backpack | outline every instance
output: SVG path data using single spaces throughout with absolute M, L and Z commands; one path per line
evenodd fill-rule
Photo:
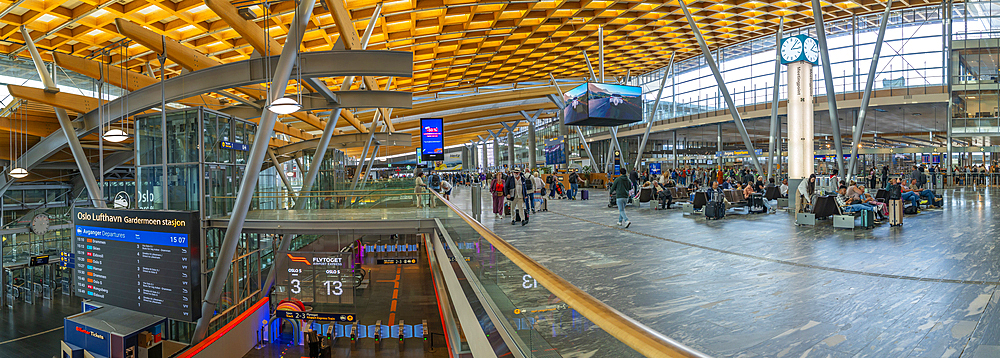
M 439 188 L 441 184 L 441 179 L 439 175 L 438 174 L 434 174 L 430 179 L 430 186 L 433 188 Z
M 905 208 L 904 210 L 904 214 L 911 215 L 917 214 L 918 212 L 918 208 L 915 206 L 911 206 Z

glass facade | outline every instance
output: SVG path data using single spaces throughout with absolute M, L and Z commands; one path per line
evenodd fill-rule
M 159 114 L 136 117 L 136 126 L 138 134 L 136 144 L 136 200 L 138 209 L 200 210 L 203 218 L 224 215 L 230 211 L 235 201 L 236 189 L 242 179 L 249 147 L 256 131 L 256 124 L 213 111 L 199 107 L 166 112 L 165 118 Z M 271 187 L 260 189 L 273 190 L 273 181 L 262 181 Z M 200 178 L 204 178 L 204 184 L 199 188 Z M 166 136 L 160 128 L 166 128 Z M 167 159 L 165 164 L 162 160 L 163 156 Z
M 945 48 L 941 6 L 927 6 L 918 8 L 898 10 L 890 13 L 873 89 L 905 88 L 909 89 L 930 86 L 941 86 L 945 84 L 944 70 Z M 775 48 L 775 36 L 767 36 L 717 50 L 712 54 L 719 65 L 720 71 L 737 107 L 769 103 L 773 100 Z M 825 28 L 830 56 L 834 89 L 836 93 L 863 92 L 876 40 L 881 13 L 826 22 Z M 653 120 L 672 122 L 684 117 L 727 109 L 714 77 L 702 55 L 675 62 L 675 75 L 668 78 Z M 666 69 L 662 68 L 633 78 L 628 84 L 643 87 L 644 110 L 648 117 Z M 827 95 L 823 71 L 818 68 L 814 72 L 814 93 L 818 96 Z M 784 37 L 802 34 L 816 37 L 814 25 L 786 31 Z M 787 99 L 786 81 L 783 72 L 779 84 L 779 99 Z M 601 128 L 594 128 L 587 132 L 607 131 Z

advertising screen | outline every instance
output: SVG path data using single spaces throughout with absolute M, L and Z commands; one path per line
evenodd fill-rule
M 641 87 L 624 86 L 611 84 L 588 83 L 589 117 L 594 118 L 608 119 L 632 122 L 636 122 L 642 119 Z
M 569 91 L 564 93 L 564 101 L 566 105 L 564 109 L 564 122 L 568 125 L 604 126 L 615 126 L 642 121 L 642 98 L 641 87 L 626 86 L 614 84 L 588 83 L 579 86 Z
M 566 159 L 564 149 L 564 144 L 562 135 L 546 140 L 544 150 L 546 165 L 566 164 Z
M 649 167 L 649 174 L 654 175 L 660 175 L 661 173 L 661 163 L 650 163 L 648 167 Z
M 78 208 L 73 211 L 74 224 L 73 249 L 76 259 L 73 286 L 77 296 L 131 310 L 189 322 L 197 320 L 201 316 L 200 257 L 200 222 L 197 212 Z
M 587 84 L 582 84 L 564 93 L 564 101 L 565 105 L 564 112 L 564 122 L 567 124 L 572 124 L 587 120 L 589 116 L 588 94 L 587 89 Z
M 444 137 L 443 122 L 442 118 L 423 118 L 421 121 L 421 159 L 425 161 L 440 161 L 444 159 L 444 146 L 443 141 Z

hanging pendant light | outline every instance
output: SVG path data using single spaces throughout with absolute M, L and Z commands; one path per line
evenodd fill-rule
M 126 140 L 130 137 L 127 133 L 120 129 L 114 128 L 116 129 L 111 129 L 105 132 L 103 136 L 104 139 L 110 142 L 118 143 Z
M 20 167 L 16 167 L 10 171 L 9 175 L 14 178 L 19 179 L 27 177 L 29 173 L 25 169 Z
M 301 109 L 301 105 L 294 99 L 287 97 L 283 97 L 274 101 L 267 107 L 271 112 L 284 115 L 293 113 Z

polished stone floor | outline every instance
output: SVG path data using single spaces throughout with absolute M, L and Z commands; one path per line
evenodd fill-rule
M 60 350 L 60 342 L 63 337 L 63 319 L 67 316 L 81 312 L 81 299 L 56 292 L 52 299 L 36 299 L 35 303 L 16 302 L 12 307 L 5 306 L 0 307 L 0 357 L 58 357 Z
M 549 211 L 533 215 L 528 226 L 511 226 L 508 219 L 493 219 L 489 202 L 483 202 L 485 224 L 532 258 L 604 302 L 659 331 L 715 357 L 1000 357 L 1000 295 L 995 295 L 1000 279 L 1000 231 L 995 224 L 1000 220 L 1000 191 L 993 188 L 945 190 L 946 208 L 905 217 L 903 227 L 880 226 L 870 230 L 834 229 L 828 220 L 813 227 L 795 226 L 790 213 L 727 216 L 724 220 L 708 221 L 701 215 L 685 215 L 678 210 L 654 211 L 647 207 L 626 209 L 633 224 L 627 230 L 616 225 L 617 208 L 608 208 L 604 191 L 590 193 L 597 200 L 582 201 L 550 200 Z M 467 211 L 471 208 L 467 187 L 459 187 L 451 200 Z

